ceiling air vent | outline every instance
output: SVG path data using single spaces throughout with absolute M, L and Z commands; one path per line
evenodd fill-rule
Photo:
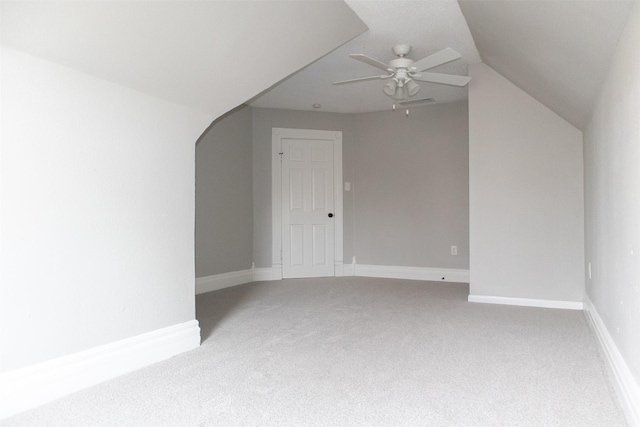
M 402 101 L 398 103 L 399 105 L 404 107 L 415 106 L 430 103 L 435 102 L 435 98 L 424 98 L 422 99 L 412 100 L 406 101 Z

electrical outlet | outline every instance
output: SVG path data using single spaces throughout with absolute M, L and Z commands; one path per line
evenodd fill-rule
M 346 182 L 345 181 L 344 186 L 345 191 L 349 191 L 351 190 L 351 186 L 350 182 Z
M 457 255 L 457 246 L 451 246 L 451 255 Z

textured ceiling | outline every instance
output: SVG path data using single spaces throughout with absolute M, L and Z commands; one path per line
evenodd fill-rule
M 393 101 L 381 92 L 384 81 L 376 80 L 333 86 L 333 81 L 384 74 L 380 70 L 352 59 L 348 55 L 354 53 L 361 53 L 386 63 L 395 57 L 391 48 L 398 44 L 408 44 L 414 47 L 408 56 L 416 61 L 449 46 L 463 55 L 460 60 L 428 70 L 434 72 L 467 75 L 467 65 L 480 62 L 480 57 L 456 0 L 420 1 L 364 1 L 346 0 L 348 4 L 369 28 L 369 30 L 311 65 L 253 101 L 250 105 L 257 107 L 302 110 L 311 110 L 314 103 L 322 104 L 321 111 L 352 113 L 387 110 L 391 108 Z M 414 99 L 433 98 L 438 102 L 450 102 L 467 98 L 467 88 L 420 82 L 422 89 Z
M 468 64 L 483 61 L 576 127 L 583 128 L 606 72 L 618 38 L 635 1 L 570 0 L 528 0 L 482 1 L 475 0 L 387 1 L 364 1 L 346 0 L 348 4 L 369 27 L 368 31 L 317 61 L 250 103 L 255 107 L 311 110 L 314 103 L 322 104 L 321 111 L 354 113 L 389 109 L 393 101 L 382 93 L 383 81 L 375 80 L 338 86 L 331 85 L 333 81 L 380 74 L 377 69 L 348 58 L 350 53 L 362 53 L 384 62 L 394 58 L 391 47 L 400 43 L 409 43 L 415 48 L 409 56 L 417 60 L 448 46 L 463 54 L 461 59 L 431 71 L 466 75 Z M 467 89 L 421 82 L 422 90 L 415 98 L 435 98 L 436 102 L 448 102 L 467 98 Z

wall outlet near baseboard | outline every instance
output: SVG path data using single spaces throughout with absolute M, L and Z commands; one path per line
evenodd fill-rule
M 451 246 L 451 255 L 456 255 L 458 254 L 457 250 L 457 246 Z

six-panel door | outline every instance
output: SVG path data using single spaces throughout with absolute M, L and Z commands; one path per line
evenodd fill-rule
M 284 278 L 292 278 L 334 276 L 334 222 L 333 218 L 334 202 L 333 140 L 301 139 L 282 139 L 282 265 Z

